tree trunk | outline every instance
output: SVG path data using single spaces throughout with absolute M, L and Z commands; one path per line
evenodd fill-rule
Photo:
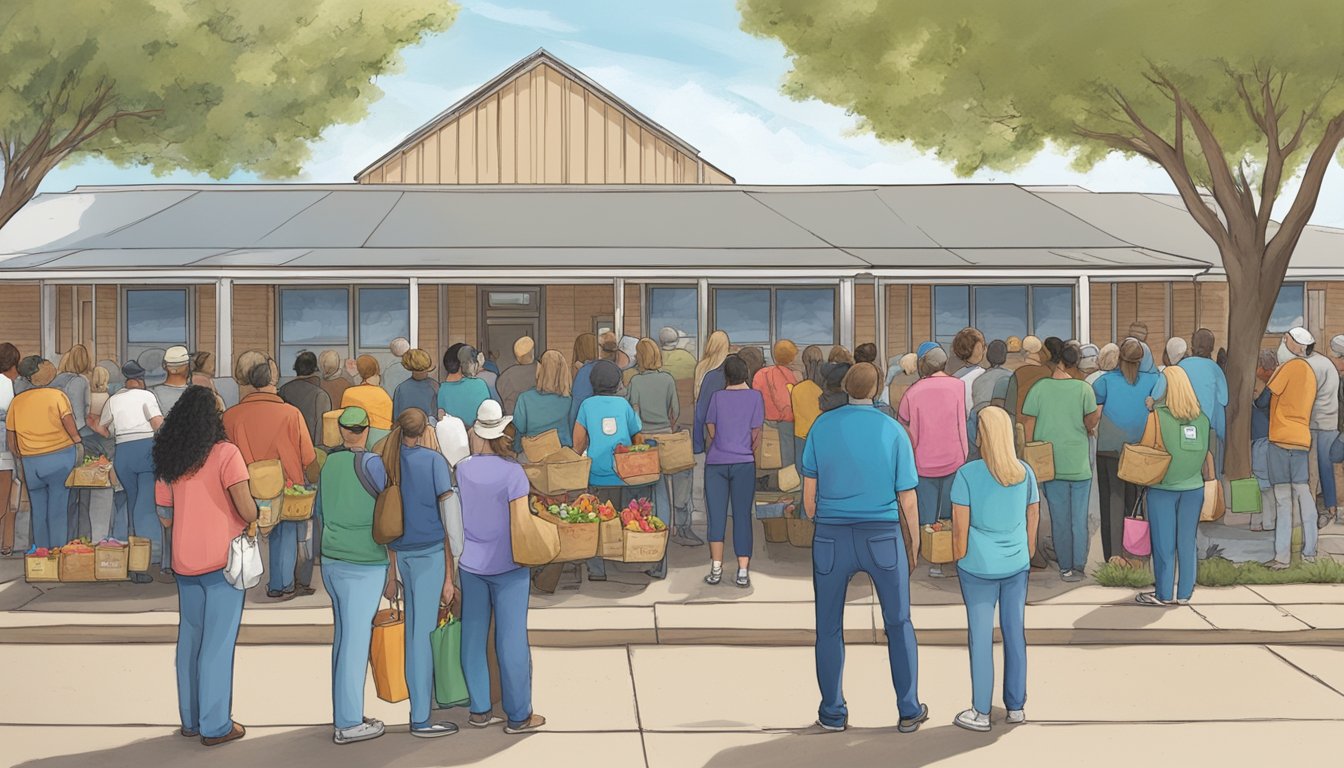
M 1230 271 L 1228 276 L 1229 284 L 1227 358 L 1225 371 L 1228 387 L 1227 427 L 1223 469 L 1229 479 L 1240 479 L 1252 476 L 1250 456 L 1252 404 L 1255 396 L 1255 374 L 1268 320 L 1273 304 L 1265 300 L 1258 270 L 1238 278 Z M 1224 264 L 1236 256 L 1224 254 Z

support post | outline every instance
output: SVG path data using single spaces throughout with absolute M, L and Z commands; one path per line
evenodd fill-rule
M 1091 343 L 1090 312 L 1090 279 L 1086 274 L 1078 277 L 1076 291 L 1077 295 L 1075 304 L 1077 311 L 1076 337 L 1080 343 Z
M 419 318 L 420 314 L 419 307 L 419 279 L 413 277 L 408 279 L 408 307 L 409 311 L 408 322 L 409 327 L 407 338 L 412 348 L 419 348 Z
M 874 279 L 875 313 L 875 321 L 876 343 L 878 347 L 878 359 L 880 368 L 884 375 L 887 369 L 888 344 L 886 298 L 886 288 L 880 279 Z
M 839 292 L 840 330 L 840 344 L 852 352 L 854 345 L 854 313 L 855 309 L 854 292 L 854 278 L 850 277 L 840 279 Z
M 232 335 L 233 280 L 229 278 L 219 278 L 216 282 L 215 300 L 216 320 L 216 367 L 215 376 L 224 376 L 233 369 L 232 352 Z
M 57 323 L 56 319 L 57 303 L 57 285 L 41 282 L 40 287 L 41 356 L 56 363 L 57 351 Z
M 708 279 L 702 278 L 697 281 L 697 357 L 704 354 L 704 350 L 707 339 L 711 331 L 709 327 L 709 312 L 710 292 Z

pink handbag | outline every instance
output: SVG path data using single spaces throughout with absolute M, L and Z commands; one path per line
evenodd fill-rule
M 1139 497 L 1130 515 L 1126 516 L 1123 522 L 1122 544 L 1124 549 L 1131 554 L 1140 557 L 1148 557 L 1151 553 L 1151 545 L 1149 524 L 1144 515 L 1143 506 L 1146 494 Z

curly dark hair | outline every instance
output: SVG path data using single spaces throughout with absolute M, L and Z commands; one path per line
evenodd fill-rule
M 152 452 L 156 478 L 170 484 L 195 472 L 203 466 L 215 444 L 226 441 L 227 437 L 214 392 L 206 387 L 189 385 L 166 417 L 154 441 Z

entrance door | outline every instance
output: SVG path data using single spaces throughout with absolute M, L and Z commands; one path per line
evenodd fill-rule
M 479 289 L 478 301 L 480 326 L 482 330 L 479 337 L 488 359 L 494 359 L 501 372 L 515 364 L 513 345 L 520 337 L 527 336 L 533 339 L 537 350 L 545 350 L 544 327 L 542 321 L 544 309 L 544 296 L 542 287 L 526 286 L 486 286 Z

